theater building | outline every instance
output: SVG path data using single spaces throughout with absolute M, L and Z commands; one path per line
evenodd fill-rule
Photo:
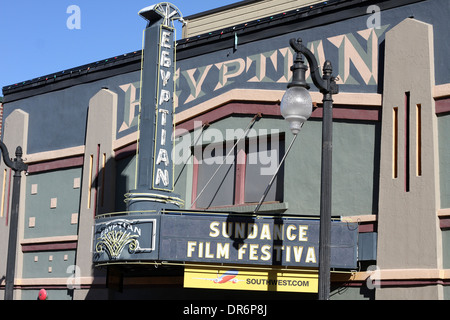
M 28 170 L 21 178 L 14 292 L 14 299 L 35 300 L 43 288 L 51 300 L 130 299 L 317 299 L 322 117 L 322 96 L 306 72 L 314 109 L 287 155 L 293 134 L 280 113 L 280 102 L 291 79 L 295 53 L 288 43 L 291 38 L 301 38 L 321 66 L 330 59 L 340 92 L 333 96 L 333 127 L 331 299 L 450 299 L 450 126 L 449 1 L 443 0 L 362 1 L 354 0 L 311 1 L 246 0 L 224 7 L 186 17 L 165 2 L 142 11 L 145 46 L 140 50 L 3 87 L 2 139 L 12 155 L 17 145 L 22 147 Z M 7 257 L 13 171 L 2 161 L 0 168 L 0 257 Z M 172 26 L 173 18 L 183 18 L 183 37 L 177 41 Z M 0 258 L 0 277 L 6 274 L 7 260 Z M 1 279 L 0 298 L 5 294 L 5 278 Z

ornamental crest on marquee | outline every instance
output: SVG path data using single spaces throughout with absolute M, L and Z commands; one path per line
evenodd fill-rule
M 137 239 L 138 235 L 134 235 L 129 232 L 123 231 L 115 230 L 108 232 L 98 239 L 96 247 L 96 252 L 100 253 L 104 251 L 107 253 L 111 260 L 117 259 L 121 254 L 124 249 L 127 245 L 130 252 L 134 252 L 138 246 L 138 242 Z
M 154 236 L 156 232 L 155 227 L 156 223 L 155 219 L 137 219 L 133 220 L 123 219 L 115 219 L 115 220 L 103 222 L 96 224 L 94 242 L 94 260 L 103 261 L 104 259 L 117 261 L 130 258 L 132 256 L 144 253 L 152 253 L 155 249 L 155 241 Z

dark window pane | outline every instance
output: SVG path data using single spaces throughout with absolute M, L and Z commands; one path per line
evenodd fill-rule
M 284 154 L 284 141 L 278 136 L 263 136 L 256 139 L 249 140 L 245 177 L 245 202 L 250 203 L 259 202 L 275 172 Z M 264 201 L 283 201 L 283 183 L 284 171 L 282 166 L 267 195 Z
M 225 157 L 231 148 L 224 150 L 223 144 L 214 146 L 209 145 L 203 149 L 202 157 L 199 161 L 198 170 L 197 192 L 200 193 L 222 163 L 225 162 L 207 186 L 196 202 L 196 208 L 206 208 L 218 206 L 233 205 L 234 203 L 235 177 L 235 156 L 233 152 L 225 161 Z

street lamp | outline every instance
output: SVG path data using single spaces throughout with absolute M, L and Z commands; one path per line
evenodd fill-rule
M 302 44 L 302 39 L 290 39 L 290 45 L 296 53 L 296 57 L 291 70 L 293 74 L 292 82 L 288 84 L 288 89 L 282 99 L 280 106 L 281 115 L 289 122 L 292 133 L 296 136 L 305 122 L 310 116 L 312 112 L 312 103 L 311 98 L 308 92 L 309 86 L 306 82 L 305 74 L 308 67 L 304 64 L 303 55 L 305 56 L 309 64 L 311 71 L 311 77 L 314 84 L 323 95 L 322 147 L 321 174 L 320 221 L 319 250 L 319 300 L 328 300 L 330 293 L 331 227 L 331 203 L 332 195 L 331 191 L 332 179 L 332 110 L 333 104 L 332 95 L 338 93 L 339 89 L 335 78 L 331 76 L 332 70 L 332 66 L 330 61 L 325 61 L 323 68 L 323 76 L 321 78 L 318 72 L 318 64 L 316 59 L 312 52 Z
M 280 110 L 283 117 L 289 122 L 291 130 L 294 135 L 297 135 L 304 123 L 310 116 L 312 112 L 312 100 L 310 95 L 308 91 L 304 87 L 298 86 L 292 86 L 287 90 L 282 99 L 280 106 Z
M 23 161 L 22 158 L 23 152 L 20 146 L 16 148 L 14 161 L 10 159 L 7 147 L 1 140 L 0 142 L 0 147 L 5 165 L 14 171 L 13 185 L 11 214 L 9 228 L 9 235 L 7 259 L 7 264 L 5 282 L 5 300 L 13 300 L 13 293 L 15 273 L 15 264 L 17 241 L 18 218 L 20 194 L 21 174 L 22 171 L 27 171 L 28 167 Z

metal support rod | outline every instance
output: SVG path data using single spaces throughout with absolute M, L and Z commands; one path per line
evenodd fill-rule
M 332 95 L 339 93 L 339 88 L 336 82 L 336 78 L 332 76 L 332 66 L 330 61 L 325 61 L 323 68 L 323 77 L 320 78 L 318 71 L 318 63 L 313 53 L 306 47 L 302 43 L 302 39 L 290 39 L 290 46 L 296 51 L 297 55 L 302 54 L 306 57 L 311 69 L 311 78 L 313 82 L 323 95 L 322 145 L 321 174 L 320 216 L 319 253 L 319 281 L 318 296 L 319 300 L 328 300 L 330 295 L 331 239 L 331 214 L 332 192 L 332 120 L 333 117 L 332 112 L 333 104 Z M 301 57 L 297 57 L 292 69 L 293 73 L 293 80 L 290 86 L 301 86 L 308 89 L 305 79 L 305 70 Z
M 21 180 L 21 174 L 18 170 L 14 174 L 13 182 L 11 216 L 10 214 L 9 231 L 8 249 L 7 258 L 7 264 L 5 284 L 5 300 L 13 300 L 13 295 L 15 272 L 17 241 L 18 218 L 19 208 L 19 203 Z
M 193 202 L 192 201 L 191 207 L 194 206 L 194 205 L 205 190 L 206 188 L 220 169 L 224 163 L 225 163 L 227 158 L 229 157 L 236 147 L 242 138 L 246 137 L 249 131 L 253 126 L 256 121 L 256 119 L 261 117 L 261 113 L 257 113 L 259 114 L 255 115 L 247 127 L 244 133 L 236 142 L 233 147 L 226 156 L 222 163 L 219 166 L 214 173 L 210 178 L 201 191 L 197 196 Z
M 331 257 L 331 213 L 332 191 L 332 105 L 331 94 L 325 94 L 323 102 L 323 114 L 322 137 L 321 184 L 320 216 L 319 253 L 319 300 L 328 300 L 330 295 L 330 287 L 331 281 L 330 277 Z
M 9 158 L 9 154 L 7 148 L 4 143 L 0 140 L 0 148 L 2 152 L 3 159 L 6 165 L 14 171 L 11 213 L 9 227 L 9 235 L 6 272 L 5 285 L 5 300 L 13 300 L 13 296 L 15 272 L 15 268 L 17 244 L 18 218 L 19 210 L 21 179 L 21 172 L 28 170 L 28 165 L 24 164 L 22 158 L 23 153 L 21 146 L 17 147 L 15 153 L 16 157 L 13 162 Z
M 291 142 L 281 161 L 278 166 L 276 171 L 272 177 L 256 208 L 255 208 L 253 212 L 254 214 L 258 212 L 270 189 L 275 179 L 278 174 L 279 170 L 284 162 L 292 147 L 298 135 L 294 135 L 294 137 Z

